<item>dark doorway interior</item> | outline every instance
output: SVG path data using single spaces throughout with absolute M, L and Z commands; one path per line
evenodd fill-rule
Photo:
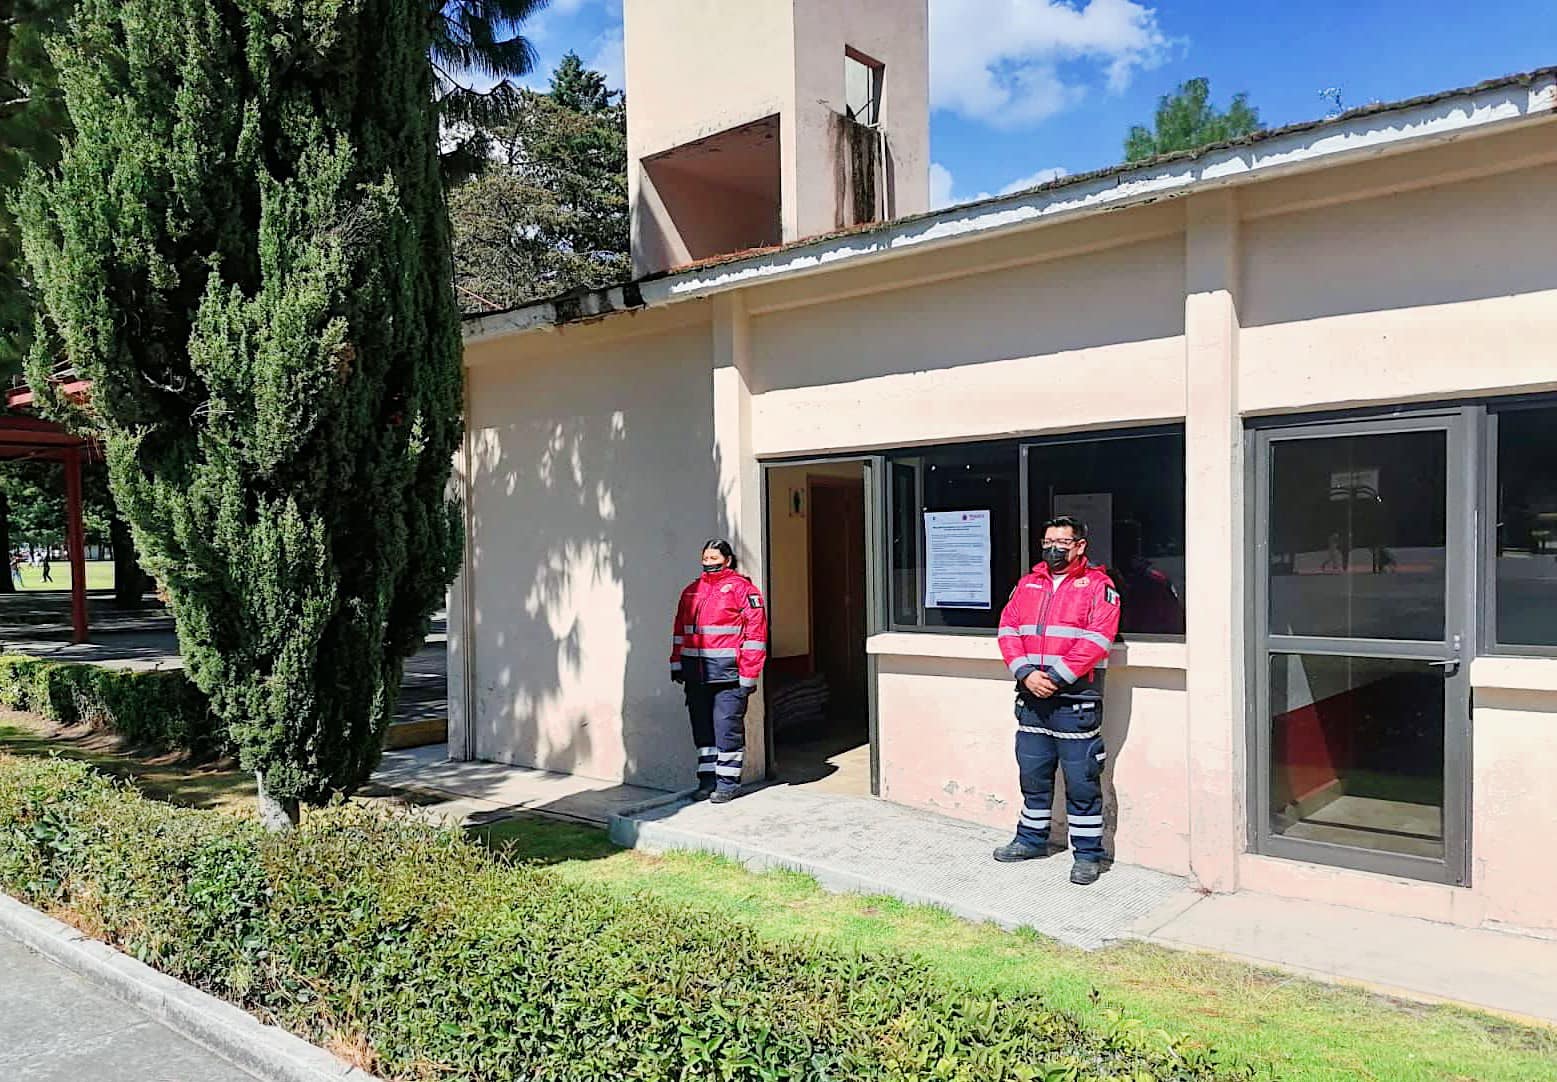
M 772 659 L 767 687 L 768 712 L 774 735 L 774 776 L 786 784 L 815 784 L 830 791 L 869 794 L 869 683 L 866 648 L 867 625 L 865 492 L 863 470 L 848 463 L 817 468 L 784 470 L 769 490 L 782 489 L 782 514 L 804 516 L 803 524 L 791 517 L 772 551 L 775 588 L 785 594 L 773 600 L 774 620 L 804 621 L 805 653 Z

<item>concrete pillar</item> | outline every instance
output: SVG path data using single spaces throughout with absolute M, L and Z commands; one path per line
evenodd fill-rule
M 749 376 L 751 359 L 750 322 L 742 293 L 725 293 L 714 299 L 713 338 L 713 450 L 718 482 L 715 528 L 724 532 L 736 550 L 740 570 L 760 586 L 765 580 L 763 473 L 752 450 L 752 408 Z M 764 778 L 767 771 L 762 687 L 749 699 L 744 780 L 751 781 Z
M 1227 892 L 1237 888 L 1237 863 L 1247 838 L 1244 807 L 1246 734 L 1244 622 L 1245 601 L 1244 476 L 1243 435 L 1238 409 L 1239 275 L 1239 222 L 1236 196 L 1230 191 L 1191 197 L 1186 208 L 1186 512 L 1188 539 L 1186 555 L 1188 738 L 1190 854 L 1191 870 L 1204 888 Z
M 448 591 L 446 651 L 447 755 L 450 760 L 464 761 L 476 758 L 475 738 L 476 711 L 474 667 L 477 614 L 473 593 L 473 505 L 471 489 L 472 471 L 472 436 L 469 430 L 469 375 L 467 371 L 465 391 L 465 414 L 467 425 L 456 453 L 449 483 L 450 495 L 461 502 L 463 526 L 462 558 L 459 572 Z

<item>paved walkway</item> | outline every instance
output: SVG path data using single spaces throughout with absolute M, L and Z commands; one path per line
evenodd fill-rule
M 1214 952 L 1327 980 L 1355 984 L 1408 998 L 1462 1003 L 1557 1025 L 1557 939 L 1536 938 L 1492 930 L 1463 928 L 1416 919 L 1245 892 L 1200 897 L 1184 911 L 1137 927 L 1143 938 L 1170 947 Z
M 385 753 L 369 784 L 377 789 L 397 792 L 442 818 L 467 825 L 500 820 L 519 812 L 533 812 L 603 826 L 615 815 L 666 796 L 662 791 L 540 770 L 480 762 L 449 762 L 444 744 L 426 747 Z
M 39 591 L 0 595 L 0 653 L 23 653 L 56 661 L 88 663 L 129 670 L 177 669 L 183 667 L 172 617 L 151 597 L 145 609 L 128 613 L 114 607 L 111 592 L 97 591 L 89 596 L 91 641 L 80 644 L 71 643 L 70 594 Z M 408 722 L 447 718 L 447 640 L 446 613 L 436 613 L 424 648 L 406 662 L 395 721 Z
M 255 1078 L 144 1014 L 97 989 L 93 984 L 37 955 L 8 937 L 0 934 L 0 1077 L 9 1082 L 255 1082 Z
M 653 852 L 687 848 L 727 855 L 755 869 L 782 867 L 812 874 L 826 889 L 877 894 L 938 906 L 964 918 L 1029 929 L 1090 950 L 1120 939 L 1142 939 L 1172 948 L 1205 951 L 1328 981 L 1355 984 L 1404 998 L 1453 1002 L 1531 1020 L 1557 1022 L 1557 940 L 1448 925 L 1260 894 L 1204 895 L 1185 880 L 1137 867 L 1116 864 L 1091 888 L 1069 885 L 1069 854 L 1011 866 L 994 863 L 988 852 L 1007 839 L 1003 832 L 864 797 L 841 796 L 803 787 L 770 786 L 723 806 L 677 800 L 612 820 L 612 839 Z
M 1008 832 L 903 807 L 874 798 L 810 792 L 806 787 L 769 786 L 724 806 L 681 801 L 612 820 L 612 836 L 618 843 L 654 851 L 693 849 L 721 853 L 755 868 L 789 868 L 812 874 L 827 889 L 886 894 L 908 901 L 938 906 L 966 919 L 992 922 L 1008 928 L 1029 927 L 1062 942 L 1090 949 L 1129 935 L 1134 924 L 1167 909 L 1178 912 L 1196 895 L 1185 880 L 1135 866 L 1114 864 L 1093 887 L 1077 887 L 1067 881 L 1072 862 L 1068 853 L 1019 864 L 996 864 L 990 851 L 1009 840 Z

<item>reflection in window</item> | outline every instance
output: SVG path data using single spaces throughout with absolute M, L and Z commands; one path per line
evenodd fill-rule
M 899 627 L 995 629 L 1004 602 L 1029 565 L 1022 547 L 1021 443 L 966 444 L 893 456 L 891 478 L 891 612 Z M 1089 559 L 1108 567 L 1122 594 L 1122 632 L 1181 636 L 1184 630 L 1183 583 L 1185 541 L 1184 504 L 1184 438 L 1182 432 L 1083 439 L 1028 446 L 1028 531 L 1035 544 L 1047 517 L 1070 512 L 1089 524 Z M 987 510 L 990 514 L 990 606 L 976 609 L 925 606 L 925 512 Z
M 919 467 L 917 462 L 893 462 L 891 469 L 891 512 L 892 518 L 891 541 L 891 591 L 893 622 L 898 625 L 915 625 L 919 618 L 920 531 L 918 527 L 919 501 L 918 487 Z
M 1534 409 L 1511 410 L 1498 415 L 1497 481 L 1496 642 L 1503 645 L 1557 646 L 1557 406 Z
M 1029 502 L 1034 559 L 1044 520 L 1065 513 L 1084 520 L 1089 530 L 1088 559 L 1107 567 L 1121 595 L 1121 633 L 1183 635 L 1185 616 L 1182 600 L 1185 563 L 1185 450 L 1182 432 L 1035 445 L 1028 449 Z
M 1445 681 L 1442 673 L 1428 662 L 1276 653 L 1270 657 L 1270 827 L 1274 834 L 1291 838 L 1436 859 L 1444 858 Z
M 1019 474 L 1019 450 L 1014 444 L 971 444 L 897 457 L 892 462 L 891 607 L 896 625 L 906 627 L 996 629 L 999 613 L 1021 573 Z M 953 608 L 925 607 L 925 513 L 939 511 L 988 511 L 990 515 L 990 592 L 987 606 Z
M 1372 435 L 1284 440 L 1272 444 L 1269 507 L 1270 570 L 1269 605 L 1270 630 L 1275 634 L 1436 641 L 1445 635 L 1447 504 L 1447 437 L 1437 430 Z

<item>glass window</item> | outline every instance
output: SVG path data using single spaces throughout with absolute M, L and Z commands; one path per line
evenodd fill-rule
M 1441 641 L 1445 632 L 1447 545 L 1447 437 L 1441 430 L 1277 441 L 1271 447 L 1269 526 L 1270 564 L 1269 615 L 1272 634 L 1403 640 Z
M 1497 416 L 1496 560 L 1495 569 L 1496 609 L 1496 642 L 1502 645 L 1557 646 L 1557 407 L 1505 411 Z
M 1422 661 L 1274 653 L 1270 658 L 1270 827 L 1273 835 L 1436 859 L 1444 858 L 1445 742 L 1445 681 L 1442 671 Z
M 1033 539 L 1041 536 L 1042 523 L 1052 515 L 1069 513 L 1088 521 L 1090 559 L 1108 567 L 1122 594 L 1122 632 L 1181 636 L 1185 630 L 1182 591 L 1185 546 L 1184 436 L 1181 431 L 1079 439 L 1026 446 L 1029 522 L 1023 523 L 1022 444 L 1014 442 L 970 444 L 891 456 L 891 610 L 896 627 L 993 630 L 1012 589 L 1031 564 L 1022 549 L 1024 525 Z M 989 605 L 926 605 L 926 513 L 981 511 L 989 513 Z
M 971 444 L 935 450 L 893 461 L 892 611 L 899 625 L 935 628 L 996 629 L 1000 611 L 1021 574 L 1020 532 L 1019 449 L 1015 444 Z M 990 588 L 986 604 L 926 607 L 924 593 L 925 513 L 987 510 L 989 517 Z M 915 464 L 922 498 L 910 501 Z
M 899 625 L 915 625 L 919 618 L 919 548 L 920 532 L 918 527 L 919 501 L 918 479 L 919 465 L 916 460 L 891 463 L 891 501 L 892 513 L 891 548 L 891 590 L 893 622 Z
M 1064 513 L 1083 520 L 1088 528 L 1088 559 L 1107 567 L 1121 595 L 1121 633 L 1184 635 L 1185 617 L 1182 601 L 1185 563 L 1185 446 L 1182 432 L 1033 445 L 1028 448 L 1030 528 L 1035 561 L 1044 520 Z

